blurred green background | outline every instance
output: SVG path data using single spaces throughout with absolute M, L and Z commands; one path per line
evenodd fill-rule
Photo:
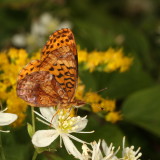
M 0 49 L 3 50 L 11 47 L 24 48 L 29 52 L 33 52 L 39 50 L 45 43 L 50 33 L 62 27 L 68 27 L 72 28 L 77 43 L 83 49 L 87 49 L 87 51 L 106 51 L 109 47 L 118 48 L 123 48 L 126 54 L 134 58 L 134 60 L 130 70 L 124 73 L 111 73 L 95 72 L 91 73 L 80 70 L 80 76 L 86 85 L 87 89 L 92 89 L 96 91 L 105 87 L 109 89 L 101 94 L 110 98 L 116 98 L 118 109 L 122 111 L 123 116 L 123 120 L 114 125 L 106 122 L 95 114 L 81 111 L 82 115 L 89 114 L 89 122 L 87 130 L 95 130 L 96 132 L 92 135 L 77 135 L 82 139 L 87 139 L 87 141 L 104 139 L 109 143 L 113 141 L 115 145 L 120 145 L 124 134 L 127 138 L 129 144 L 137 147 L 141 146 L 142 159 L 149 159 L 156 160 L 160 159 L 160 70 L 160 1 L 158 0 L 72 0 L 1 0 L 0 5 Z M 30 160 L 33 153 L 33 148 L 25 126 L 9 134 L 3 135 L 4 139 L 4 144 L 6 153 L 10 153 L 13 160 Z M 42 21 L 44 24 L 42 28 L 36 28 Z M 42 154 L 39 158 L 41 160 L 47 160 Z M 61 154 L 61 152 L 57 152 L 57 156 Z M 71 156 L 66 159 L 73 159 Z M 95 118 L 98 122 L 95 124 Z

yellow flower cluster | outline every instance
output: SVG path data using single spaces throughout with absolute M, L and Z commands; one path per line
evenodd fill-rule
M 96 112 L 101 112 L 101 111 L 105 112 L 106 116 L 105 114 L 105 120 L 111 122 L 111 123 L 115 123 L 120 120 L 122 120 L 122 114 L 121 116 L 120 112 L 114 110 L 116 110 L 116 101 L 114 100 L 105 99 L 95 92 L 88 92 L 84 93 L 85 86 L 84 85 L 80 80 L 80 84 L 78 86 L 76 94 L 76 98 L 79 99 L 83 100 L 88 104 L 90 104 L 93 112 L 98 113 Z
M 113 112 L 109 112 L 105 117 L 105 120 L 111 122 L 111 123 L 115 123 L 120 120 L 122 120 L 122 116 L 120 112 L 112 111 Z
M 23 122 L 25 118 L 25 113 L 27 108 L 27 104 L 24 101 L 17 97 L 16 92 L 16 86 L 17 76 L 19 72 L 30 60 L 35 59 L 39 59 L 40 55 L 40 52 L 35 53 L 30 59 L 26 51 L 22 49 L 16 49 L 12 48 L 7 51 L 4 51 L 0 53 L 0 60 L 1 58 L 0 65 L 0 99 L 1 101 L 6 103 L 8 109 L 7 111 L 11 113 L 16 113 L 19 117 L 17 121 L 12 125 L 16 126 L 20 126 Z M 90 53 L 87 53 L 87 51 L 78 49 L 79 54 L 79 63 L 83 63 L 84 61 L 85 69 L 89 69 L 91 72 L 98 68 L 101 71 L 109 72 L 114 71 L 118 69 L 122 72 L 126 71 L 130 66 L 132 62 L 132 58 L 125 57 L 121 48 L 118 50 L 110 49 L 105 52 L 100 52 L 94 51 Z M 81 83 L 78 88 L 76 93 L 76 97 L 79 99 L 85 100 L 86 102 L 91 104 L 92 109 L 94 112 L 105 111 L 108 113 L 106 117 L 106 120 L 114 123 L 115 122 L 121 119 L 121 115 L 115 111 L 116 106 L 115 104 L 115 100 L 110 100 L 102 98 L 101 96 L 96 93 L 92 92 L 87 92 L 85 95 L 84 92 L 85 86 Z
M 112 48 L 111 48 L 106 51 L 102 52 L 94 51 L 90 53 L 89 53 L 85 50 L 80 50 L 79 48 L 78 53 L 79 53 L 78 55 L 79 63 L 84 63 L 86 69 L 89 69 L 90 72 L 94 72 L 92 71 L 97 70 L 107 72 L 112 72 L 118 70 L 121 72 L 124 72 L 129 69 L 130 65 L 132 64 L 133 58 L 128 57 L 124 56 L 123 50 L 121 49 L 116 50 Z
M 25 114 L 27 108 L 27 104 L 24 101 L 17 97 L 16 92 L 16 86 L 17 76 L 22 67 L 26 65 L 30 60 L 26 51 L 22 49 L 16 49 L 12 48 L 7 51 L 1 52 L 0 55 L 0 60 L 1 58 L 0 65 L 0 101 L 5 102 L 8 109 L 7 112 L 11 113 L 15 113 L 18 115 L 18 119 L 13 123 L 13 126 L 20 126 L 23 122 L 25 118 L 26 115 Z

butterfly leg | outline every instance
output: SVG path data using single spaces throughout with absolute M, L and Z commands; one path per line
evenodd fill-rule
M 55 116 L 59 113 L 60 109 L 59 108 L 60 104 L 58 104 L 57 107 L 58 108 L 56 112 L 53 116 L 51 120 L 50 127 L 52 126 L 52 122 Z
M 70 120 L 68 118 L 70 117 L 70 119 L 74 116 L 71 116 L 71 112 L 73 108 L 74 110 L 74 107 L 72 106 L 68 109 L 69 115 L 63 120 L 65 121 L 66 120 Z

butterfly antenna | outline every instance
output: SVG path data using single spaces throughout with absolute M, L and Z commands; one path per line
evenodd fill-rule
M 105 88 L 104 88 L 98 91 L 92 93 L 98 93 L 108 89 L 107 87 Z M 87 97 L 91 96 L 89 95 L 85 96 Z
M 107 87 L 105 88 L 104 88 L 98 91 L 92 93 L 98 93 L 108 89 Z M 84 103 L 87 104 L 91 105 L 91 103 Z M 89 95 L 85 96 L 87 97 L 91 96 Z
M 98 93 L 108 89 L 107 87 L 100 90 L 95 92 L 96 93 Z

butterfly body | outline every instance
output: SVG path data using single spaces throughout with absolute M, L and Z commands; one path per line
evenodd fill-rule
M 19 74 L 17 84 L 17 95 L 31 105 L 36 107 L 44 107 L 57 106 L 60 108 L 66 108 L 70 105 L 81 105 L 85 103 L 75 99 L 75 91 L 77 86 L 78 76 L 78 65 L 76 45 L 72 31 L 69 29 L 62 29 L 57 31 L 52 35 L 50 36 L 49 40 L 43 48 L 42 53 L 40 60 L 35 60 L 26 65 Z

